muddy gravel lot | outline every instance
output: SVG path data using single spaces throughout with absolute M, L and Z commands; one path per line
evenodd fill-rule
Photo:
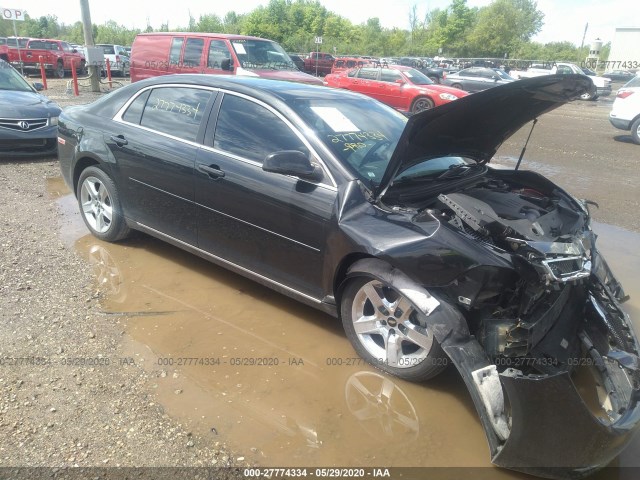
M 327 316 L 144 235 L 114 246 L 91 238 L 80 219 L 75 202 L 61 179 L 56 158 L 0 161 L 0 467 L 225 467 L 214 475 L 243 478 L 244 466 L 304 466 L 477 467 L 504 478 L 523 477 L 491 467 L 480 424 L 462 382 L 451 369 L 427 385 L 416 385 L 385 377 L 357 360 L 338 324 Z M 577 195 L 600 204 L 593 214 L 603 234 L 615 240 L 604 244 L 614 257 L 609 263 L 622 269 L 621 279 L 632 297 L 640 297 L 637 280 L 640 186 L 640 147 L 632 144 L 629 137 L 610 126 L 607 118 L 613 98 L 569 104 L 543 117 L 534 131 L 521 168 L 538 170 Z M 241 368 L 227 362 L 204 368 L 185 359 L 246 358 L 278 358 L 279 368 Z M 71 96 L 66 81 L 53 80 L 46 94 L 63 106 L 89 102 L 107 93 L 91 93 L 84 87 L 79 98 Z M 506 166 L 514 166 L 529 130 L 519 132 L 502 146 L 495 160 Z M 384 391 L 389 403 L 372 414 L 365 402 Z M 617 466 L 635 465 L 640 449 L 637 441 Z M 629 308 L 637 316 L 639 304 L 634 298 Z M 14 478 L 29 478 L 21 469 Z M 97 476 L 97 470 L 87 470 L 87 476 Z

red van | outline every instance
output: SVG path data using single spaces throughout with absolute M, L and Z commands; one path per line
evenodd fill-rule
M 270 40 L 249 36 L 209 33 L 175 32 L 139 33 L 134 40 L 130 60 L 130 73 L 132 82 L 160 75 L 180 73 L 203 73 L 253 76 L 313 84 L 322 85 L 322 80 L 299 71 L 283 48 L 277 43 Z

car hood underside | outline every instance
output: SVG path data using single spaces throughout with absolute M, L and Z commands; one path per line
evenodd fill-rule
M 433 109 L 427 110 L 410 117 L 380 183 L 374 193 L 377 198 L 381 197 L 398 174 L 427 159 L 452 155 L 467 157 L 480 162 L 488 162 L 503 142 L 528 122 L 594 89 L 592 81 L 584 75 L 549 75 L 514 82 L 473 94 Z

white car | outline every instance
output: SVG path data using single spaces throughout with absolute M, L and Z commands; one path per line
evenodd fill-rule
M 105 61 L 109 58 L 110 65 L 110 69 L 113 75 L 118 76 L 129 76 L 130 62 L 129 55 L 124 46 L 109 44 L 96 44 L 96 46 L 103 49 Z
M 623 86 L 619 89 L 611 111 L 609 117 L 610 122 L 613 126 L 622 130 L 630 131 L 635 144 L 640 144 L 640 75 L 637 75 Z

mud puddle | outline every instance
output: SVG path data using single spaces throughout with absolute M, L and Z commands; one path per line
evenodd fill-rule
M 108 295 L 103 303 L 106 315 L 125 315 L 126 347 L 136 362 L 141 362 L 155 379 L 149 387 L 156 390 L 161 404 L 170 415 L 213 442 L 224 441 L 249 462 L 273 466 L 490 466 L 488 447 L 476 413 L 462 380 L 452 367 L 427 384 L 417 385 L 382 375 L 356 357 L 337 320 L 153 238 L 141 235 L 121 244 L 106 244 L 87 234 L 73 198 L 69 195 L 57 199 L 63 211 L 62 237 L 93 265 L 100 289 Z M 632 299 L 624 305 L 640 327 L 640 284 L 636 276 L 640 263 L 637 247 L 640 235 L 598 223 L 593 227 L 601 236 L 598 244 Z M 635 442 L 613 464 L 623 466 L 640 466 L 640 441 Z M 491 478 L 523 477 L 513 472 L 491 468 Z

